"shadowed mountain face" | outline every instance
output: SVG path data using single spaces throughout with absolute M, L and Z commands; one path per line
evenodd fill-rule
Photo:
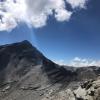
M 56 84 L 61 84 L 61 87 L 67 87 L 67 86 L 72 87 L 74 86 L 68 85 L 74 82 L 78 82 L 91 79 L 95 79 L 100 73 L 100 68 L 98 67 L 93 66 L 89 67 L 77 68 L 65 66 L 60 66 L 48 59 L 40 52 L 27 41 L 23 41 L 23 42 L 16 43 L 8 45 L 0 46 L 0 92 L 0 97 L 4 98 L 6 94 L 8 97 L 10 98 L 4 99 L 1 100 L 5 100 L 27 100 L 33 100 L 33 99 L 30 99 L 20 98 L 20 92 L 25 93 L 19 90 L 21 89 L 24 90 L 33 90 L 39 88 L 44 92 L 47 88 L 48 87 L 49 89 L 51 85 Z M 40 92 L 38 92 L 34 95 L 32 95 L 34 99 L 34 100 L 41 100 L 42 99 L 38 99 L 41 95 L 39 97 Z M 8 96 L 8 95 L 12 94 L 14 96 L 10 97 Z M 51 86 L 56 89 L 58 88 Z M 19 99 L 15 99 L 17 98 L 18 95 Z M 47 86 L 50 85 L 49 87 Z M 4 93 L 5 92 L 6 90 L 6 93 Z M 17 96 L 16 94 L 17 91 Z M 31 91 L 30 94 L 31 96 Z M 11 98 L 14 97 L 13 99 Z M 2 93 L 3 91 L 3 94 Z
M 16 43 L 9 45 L 1 46 L 0 49 L 0 83 L 1 83 L 6 80 L 10 80 L 9 81 L 12 79 L 15 79 L 21 76 L 23 76 L 23 74 L 27 73 L 29 69 L 30 71 L 31 67 L 32 66 L 37 65 L 42 63 L 42 60 L 46 58 L 34 47 L 27 41 L 24 41 L 20 43 Z
M 52 82 L 60 82 L 66 79 L 66 77 L 70 79 L 69 77 L 71 76 L 72 77 L 75 73 L 72 72 L 67 70 L 63 67 L 60 67 L 60 66 L 56 64 L 44 57 L 42 53 L 41 53 L 27 41 L 23 41 L 23 42 L 11 44 L 12 45 L 5 45 L 0 47 L 0 83 L 2 83 L 6 81 L 15 81 L 20 80 L 20 78 L 27 74 L 34 66 L 41 65 L 41 68 L 40 68 L 42 72 L 46 74 L 46 75 L 50 80 Z

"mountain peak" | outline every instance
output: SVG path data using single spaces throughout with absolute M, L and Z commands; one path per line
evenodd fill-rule
M 13 100 L 28 100 L 28 97 L 26 97 L 22 99 L 21 95 L 19 97 L 18 92 L 20 95 L 20 93 L 24 95 L 28 93 L 24 90 L 30 90 L 30 92 L 28 91 L 33 97 L 31 97 L 35 99 L 33 100 L 42 100 L 41 97 L 41 92 L 43 93 L 48 90 L 50 89 L 54 89 L 58 91 L 57 89 L 63 89 L 67 87 L 72 88 L 77 88 L 70 84 L 74 84 L 75 81 L 77 84 L 74 85 L 78 85 L 78 83 L 84 80 L 95 79 L 100 73 L 100 68 L 93 67 L 81 68 L 76 68 L 76 70 L 73 70 L 73 68 L 66 66 L 61 66 L 56 64 L 50 60 L 45 57 L 42 53 L 33 46 L 32 45 L 31 43 L 26 40 L 21 42 L 0 46 L 0 49 L 0 100 L 11 100 L 13 97 Z M 9 96 L 9 93 L 14 96 L 9 97 L 6 98 L 7 95 Z M 33 95 L 31 91 L 37 92 Z M 5 96 L 6 99 L 3 99 Z M 21 99 L 16 99 L 16 98 L 20 98 Z M 34 91 L 36 90 L 39 92 Z M 17 90 L 17 95 L 16 93 Z M 2 95 L 3 93 L 3 96 L 1 96 Z M 11 92 L 12 91 L 14 92 Z

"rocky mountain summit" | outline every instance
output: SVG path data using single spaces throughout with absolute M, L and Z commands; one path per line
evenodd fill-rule
M 0 100 L 100 100 L 100 79 L 98 78 L 100 74 L 100 68 L 95 66 L 89 66 L 80 68 L 76 68 L 67 66 L 61 66 L 48 59 L 40 52 L 33 46 L 27 41 L 26 40 L 18 43 L 17 43 L 0 46 Z

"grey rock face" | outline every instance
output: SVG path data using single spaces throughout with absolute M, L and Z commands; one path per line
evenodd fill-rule
M 51 96 L 52 92 L 46 95 L 42 100 L 100 100 L 100 79 L 98 79 L 94 81 L 88 81 L 83 84 L 85 87 L 80 86 L 75 90 L 67 89 L 67 88 L 64 90 L 57 93 L 53 95 L 52 94 Z

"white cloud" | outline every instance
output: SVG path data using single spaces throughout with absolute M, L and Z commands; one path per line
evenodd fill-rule
M 92 66 L 96 66 L 100 67 L 100 60 L 96 60 L 88 59 L 83 59 L 78 57 L 74 57 L 76 58 L 72 59 L 68 65 L 78 67 L 83 67 Z
M 62 9 L 58 9 L 57 13 L 55 14 L 55 18 L 59 21 L 68 21 L 70 18 L 72 14 L 72 12 Z
M 72 7 L 73 9 L 78 7 L 83 8 L 87 7 L 86 6 L 86 2 L 89 0 L 66 0 Z
M 4 16 L 2 19 L 1 21 L 0 19 L 0 31 L 7 30 L 9 31 L 13 29 L 11 28 L 15 28 L 17 25 L 16 21 L 12 18 L 14 17 L 10 17 L 9 13 L 5 13 L 3 14 L 2 12 L 3 17 Z
M 74 11 L 69 11 L 66 9 L 65 2 L 66 4 L 65 0 L 3 0 L 5 1 L 0 1 L 0 31 L 7 30 L 11 30 L 15 28 L 18 24 L 23 22 L 27 24 L 28 26 L 32 26 L 36 28 L 41 27 L 46 25 L 48 18 L 51 15 L 53 15 L 57 21 L 68 21 L 70 18 L 73 12 Z M 77 7 L 80 8 L 84 8 L 84 6 L 87 0 L 66 0 L 68 4 L 69 3 L 72 7 L 73 9 Z
M 96 66 L 100 67 L 100 60 L 86 59 L 84 57 L 84 59 L 77 57 L 75 57 L 75 58 L 69 61 L 62 60 L 54 61 L 56 63 L 60 65 L 70 66 L 77 67 L 83 67 L 92 66 Z

